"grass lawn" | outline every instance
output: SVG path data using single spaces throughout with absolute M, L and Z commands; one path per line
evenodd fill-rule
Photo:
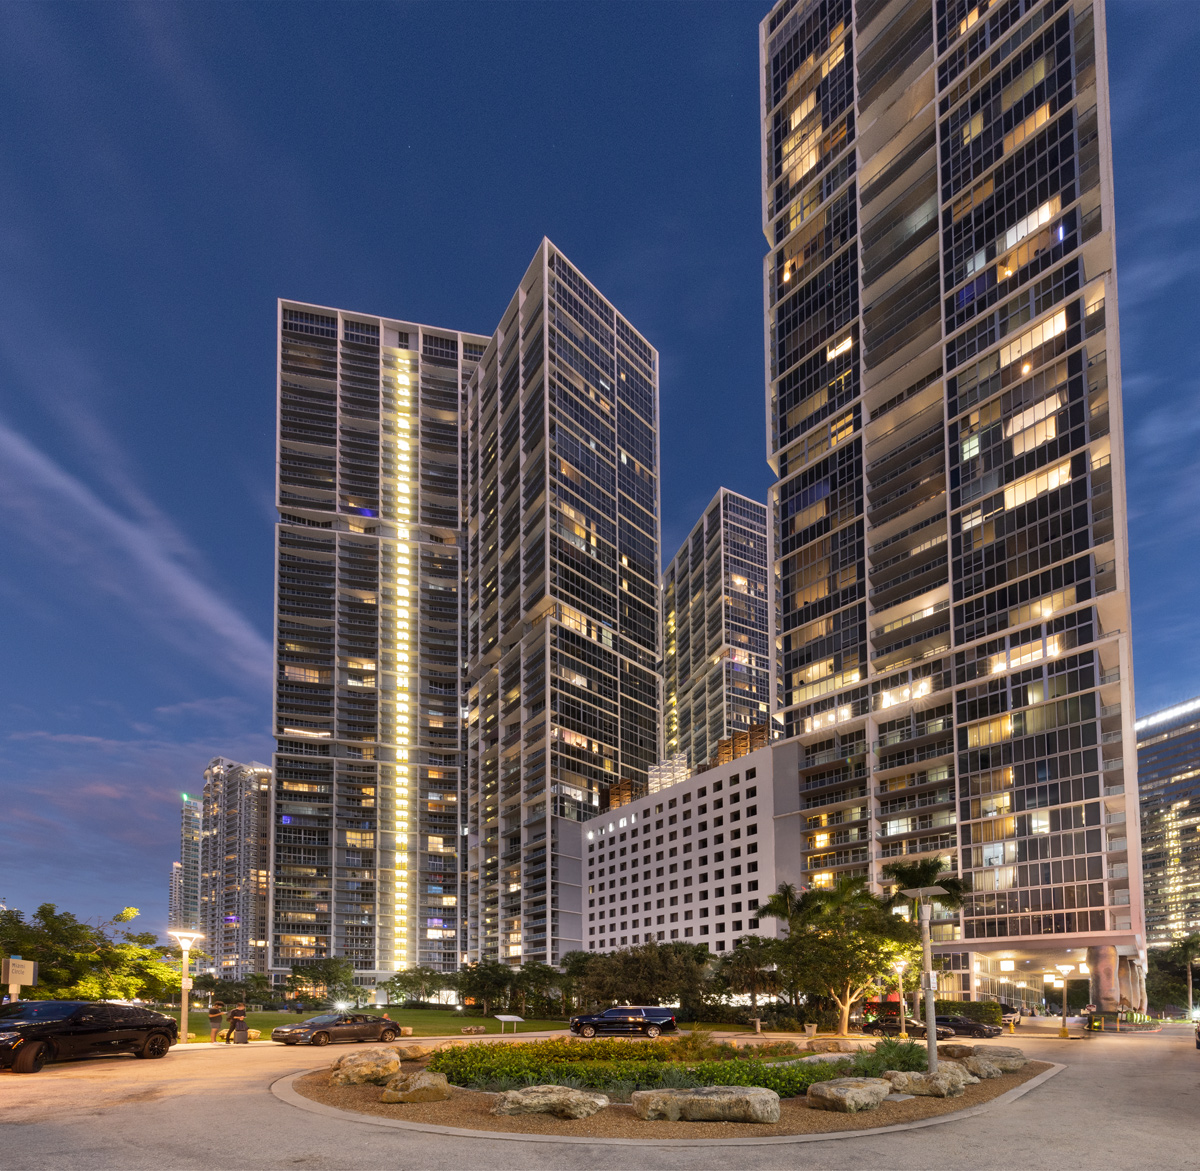
M 389 1014 L 397 1025 L 413 1027 L 413 1037 L 459 1035 L 463 1025 L 483 1025 L 488 1034 L 500 1034 L 501 1023 L 492 1017 L 473 1016 L 465 1012 L 432 1010 L 407 1010 L 391 1008 Z M 271 1030 L 283 1024 L 295 1024 L 319 1013 L 320 1008 L 300 1014 L 280 1012 L 250 1012 L 247 1016 L 248 1028 L 261 1030 L 260 1040 L 269 1040 Z M 195 1033 L 197 1042 L 206 1042 L 210 1039 L 207 1012 L 191 1011 L 189 1015 L 189 1031 Z M 530 1019 L 517 1026 L 518 1032 L 532 1032 L 566 1028 L 566 1020 L 536 1020 Z M 383 1010 L 368 1008 L 360 1011 L 376 1014 Z M 505 1031 L 511 1033 L 513 1026 L 506 1023 Z M 221 1040 L 225 1026 L 223 1022 Z

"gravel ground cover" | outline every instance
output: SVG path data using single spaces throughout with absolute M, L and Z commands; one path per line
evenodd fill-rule
M 962 1096 L 950 1099 L 914 1098 L 905 1102 L 885 1102 L 873 1112 L 850 1116 L 809 1109 L 804 1097 L 782 1099 L 779 1124 L 690 1123 L 639 1120 L 629 1105 L 616 1104 L 585 1120 L 561 1120 L 543 1115 L 493 1116 L 489 1110 L 498 1095 L 455 1088 L 449 1100 L 433 1103 L 387 1105 L 379 1102 L 380 1088 L 372 1085 L 331 1087 L 328 1071 L 322 1070 L 299 1077 L 292 1085 L 296 1092 L 312 1100 L 349 1111 L 424 1124 L 501 1132 L 603 1138 L 656 1139 L 702 1139 L 788 1135 L 870 1129 L 919 1120 L 966 1109 L 989 1101 L 1050 1068 L 1049 1063 L 1030 1061 L 1021 1071 L 968 1086 Z M 404 1063 L 404 1073 L 423 1068 L 424 1063 Z

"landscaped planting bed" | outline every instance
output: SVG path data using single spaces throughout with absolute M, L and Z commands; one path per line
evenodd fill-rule
M 1050 1069 L 1048 1064 L 1030 1061 L 1021 1071 L 968 1086 L 961 1096 L 946 1099 L 919 1097 L 900 1102 L 886 1102 L 867 1114 L 843 1115 L 810 1109 L 804 1097 L 783 1098 L 778 1124 L 645 1121 L 637 1117 L 629 1105 L 616 1103 L 587 1119 L 563 1120 L 547 1115 L 496 1116 L 490 1112 L 499 1095 L 456 1088 L 447 1101 L 393 1105 L 381 1103 L 379 1087 L 368 1085 L 331 1087 L 327 1070 L 299 1077 L 293 1085 L 298 1094 L 318 1102 L 368 1116 L 401 1120 L 418 1124 L 504 1133 L 646 1140 L 665 1139 L 708 1139 L 797 1135 L 873 1129 L 930 1118 L 978 1106 Z M 421 1068 L 419 1063 L 405 1063 L 405 1071 Z

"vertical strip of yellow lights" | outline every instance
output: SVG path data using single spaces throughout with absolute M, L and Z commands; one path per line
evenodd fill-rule
M 395 475 L 394 487 L 397 528 L 394 573 L 396 601 L 394 641 L 396 662 L 395 723 L 395 781 L 394 966 L 397 971 L 412 966 L 408 945 L 409 862 L 410 759 L 413 711 L 410 704 L 412 661 L 412 607 L 413 597 L 411 523 L 412 518 L 410 445 L 412 401 L 412 369 L 401 369 L 397 376 Z

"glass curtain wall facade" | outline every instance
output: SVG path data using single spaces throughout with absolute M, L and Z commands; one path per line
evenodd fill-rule
M 172 868 L 168 907 L 168 925 L 170 929 L 196 931 L 200 929 L 200 850 L 202 815 L 202 801 L 185 793 L 182 797 L 181 818 L 180 862 Z
M 250 974 L 267 972 L 267 919 L 269 819 L 271 768 L 258 763 L 242 764 L 219 757 L 210 761 L 204 775 L 200 845 L 199 926 L 205 937 L 200 947 L 209 955 L 208 968 L 223 979 L 239 980 Z
M 1200 932 L 1200 699 L 1196 699 L 1150 715 L 1137 722 L 1139 796 L 1141 808 L 1141 833 L 1147 940 L 1150 946 L 1166 946 L 1191 933 Z
M 1065 0 L 783 0 L 761 24 L 768 448 L 778 481 L 773 493 L 780 712 L 787 732 L 806 746 L 799 780 L 810 814 L 801 842 L 808 882 L 828 884 L 844 873 L 880 881 L 884 863 L 936 855 L 961 874 L 970 891 L 962 914 L 940 911 L 934 938 L 1009 946 L 1140 950 L 1142 926 L 1107 80 L 1102 3 Z
M 452 971 L 459 959 L 459 793 L 461 760 L 460 459 L 462 393 L 487 338 L 284 300 L 279 306 L 279 395 L 275 733 L 277 740 L 271 810 L 271 971 L 278 982 L 298 963 L 334 956 L 352 959 L 358 982 L 368 986 L 414 964 Z
M 543 241 L 487 348 L 469 386 L 464 487 L 467 526 L 468 804 L 467 902 L 470 924 L 468 958 L 513 963 L 534 959 L 550 962 L 581 944 L 579 822 L 646 789 L 648 769 L 659 757 L 660 653 L 659 619 L 658 354 L 549 241 Z
M 718 741 L 755 725 L 768 723 L 773 661 L 771 646 L 767 512 L 765 506 L 722 487 L 662 575 L 665 708 L 665 757 L 685 754 L 692 769 L 702 766 L 715 752 Z

